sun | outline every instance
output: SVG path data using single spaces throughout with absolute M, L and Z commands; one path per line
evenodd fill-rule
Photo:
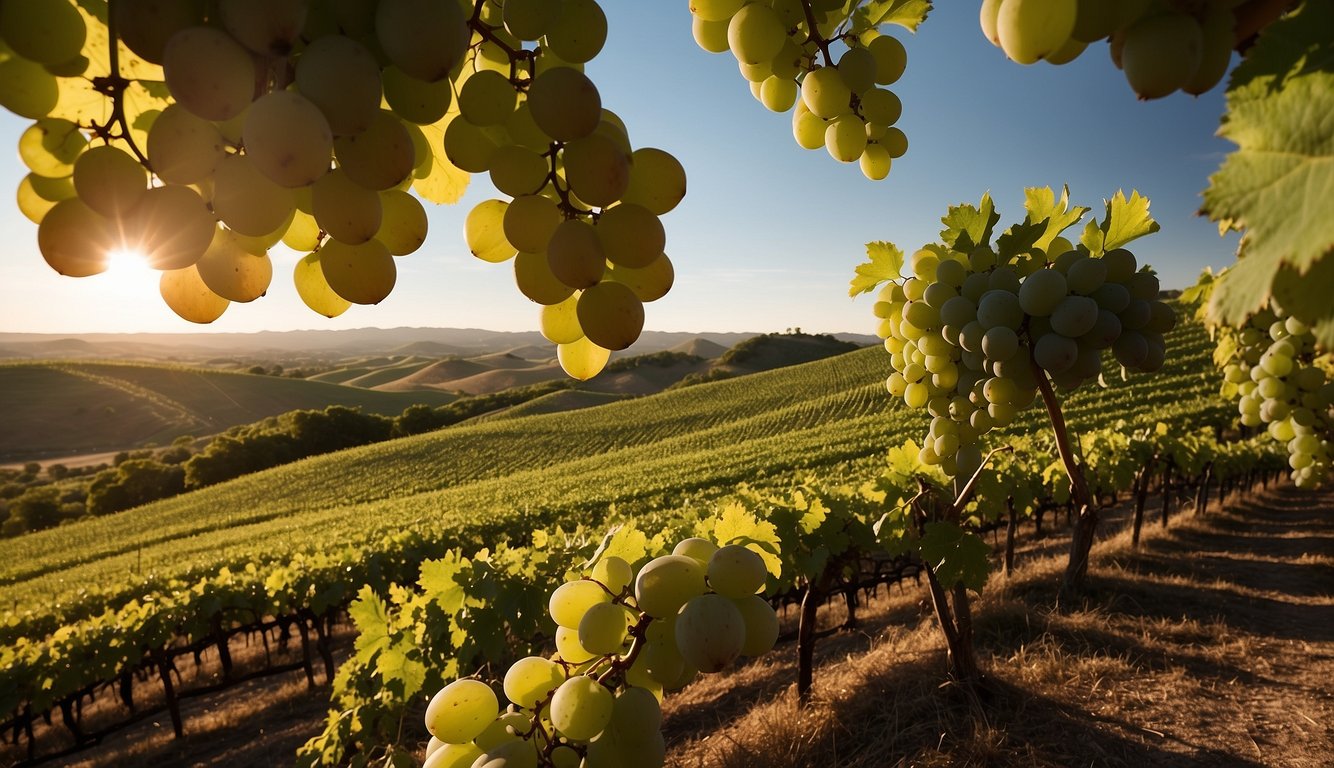
M 157 285 L 160 273 L 149 266 L 147 259 L 140 251 L 128 248 L 117 248 L 107 252 L 107 268 L 102 275 L 102 281 L 112 283 L 114 288 L 134 290 L 140 288 L 145 284 Z

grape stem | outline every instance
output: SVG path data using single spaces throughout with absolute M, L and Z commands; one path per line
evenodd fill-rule
M 960 490 L 956 498 L 945 514 L 946 519 L 952 522 L 957 522 L 961 515 L 963 508 L 968 502 L 974 491 L 976 484 L 993 456 L 998 453 L 1011 453 L 1015 450 L 1011 444 L 994 448 L 988 452 L 965 486 Z
M 599 683 L 606 685 L 612 676 L 623 672 L 631 667 L 646 643 L 645 637 L 648 625 L 655 619 L 651 616 L 645 613 L 634 626 L 630 628 L 629 633 L 634 639 L 629 650 L 625 656 L 612 661 L 609 668 L 596 678 Z
M 94 134 L 107 141 L 118 139 L 123 140 L 142 165 L 151 172 L 151 166 L 147 158 L 134 141 L 125 111 L 124 102 L 124 92 L 132 82 L 120 76 L 119 69 L 119 46 L 116 25 L 116 10 L 117 0 L 108 0 L 106 22 L 109 44 L 109 75 L 93 78 L 92 82 L 94 90 L 112 100 L 112 112 L 105 123 L 90 122 L 90 127 Z M 113 126 L 117 126 L 118 130 L 113 131 Z
M 481 20 L 481 16 L 486 0 L 475 0 L 472 16 L 468 19 L 468 26 L 479 34 L 485 41 L 493 43 L 505 53 L 510 60 L 511 66 L 511 73 L 510 78 L 512 82 L 517 82 L 517 62 L 521 59 L 534 59 L 534 52 L 523 49 L 515 49 L 494 33 L 493 28 Z
M 827 66 L 834 66 L 835 62 L 830 52 L 829 41 L 822 37 L 819 31 L 810 0 L 801 0 L 801 4 L 805 14 L 809 31 L 807 42 L 814 42 L 819 48 L 825 59 Z

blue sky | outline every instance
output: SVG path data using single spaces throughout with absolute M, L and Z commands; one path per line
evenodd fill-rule
M 1163 231 L 1131 246 L 1141 260 L 1157 267 L 1165 287 L 1185 287 L 1206 265 L 1217 269 L 1233 261 L 1237 239 L 1219 237 L 1216 226 L 1195 215 L 1206 180 L 1232 145 L 1214 136 L 1223 107 L 1222 87 L 1200 98 L 1179 94 L 1153 102 L 1137 102 L 1100 43 L 1069 65 L 1019 67 L 981 37 L 975 2 L 940 2 L 916 36 L 890 26 L 908 49 L 908 71 L 892 89 L 901 99 L 909 150 L 883 182 L 869 182 L 853 165 L 838 164 L 823 151 L 803 151 L 791 139 L 789 114 L 771 114 L 753 100 L 730 54 L 707 54 L 694 44 L 685 0 L 604 0 L 611 33 L 603 53 L 586 67 L 608 107 L 622 116 L 635 146 L 656 146 L 677 155 L 687 170 L 689 191 L 681 206 L 664 217 L 668 252 L 676 266 L 677 282 L 669 296 L 647 306 L 646 329 L 682 331 L 774 331 L 797 326 L 807 331 L 871 332 L 869 298 L 848 299 L 847 284 L 868 240 L 890 240 L 909 251 L 936 238 L 946 206 L 993 194 L 1005 225 L 1021 217 L 1023 187 L 1069 184 L 1074 202 L 1097 208 L 1118 189 L 1136 189 L 1149 197 Z M 275 277 L 268 295 L 248 305 L 234 304 L 211 326 L 196 326 L 179 319 L 160 302 L 155 274 L 110 273 L 83 279 L 61 278 L 46 266 L 36 249 L 36 228 L 11 205 L 0 211 L 0 237 L 8 245 L 0 273 L 0 330 L 36 332 L 142 331 L 175 332 L 414 326 L 535 330 L 538 308 L 514 289 L 511 267 L 478 262 L 464 246 L 461 222 L 472 205 L 495 194 L 484 177 L 477 177 L 460 205 L 431 208 L 431 232 L 423 249 L 399 260 L 398 287 L 380 306 L 355 307 L 332 321 L 306 310 L 290 284 L 296 253 L 274 251 Z M 26 173 L 12 148 L 0 157 L 0 179 L 12 191 Z M 0 114 L 0 145 L 13 148 L 27 121 Z

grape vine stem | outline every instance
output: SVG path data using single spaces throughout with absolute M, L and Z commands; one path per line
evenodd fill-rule
M 117 0 L 108 0 L 106 25 L 108 34 L 109 62 L 109 74 L 103 77 L 93 78 L 93 88 L 112 100 L 112 113 L 105 123 L 99 124 L 92 121 L 91 126 L 95 134 L 105 139 L 122 139 L 142 165 L 151 172 L 151 166 L 147 158 L 134 141 L 125 111 L 124 94 L 131 82 L 121 76 L 119 70 L 119 41 L 116 25 L 116 15 Z M 119 127 L 118 133 L 112 133 L 112 125 Z

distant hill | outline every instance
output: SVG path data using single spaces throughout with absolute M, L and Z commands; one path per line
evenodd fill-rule
M 727 347 L 701 337 L 697 337 L 672 347 L 669 351 L 680 352 L 709 360 L 719 357 L 727 351 Z

